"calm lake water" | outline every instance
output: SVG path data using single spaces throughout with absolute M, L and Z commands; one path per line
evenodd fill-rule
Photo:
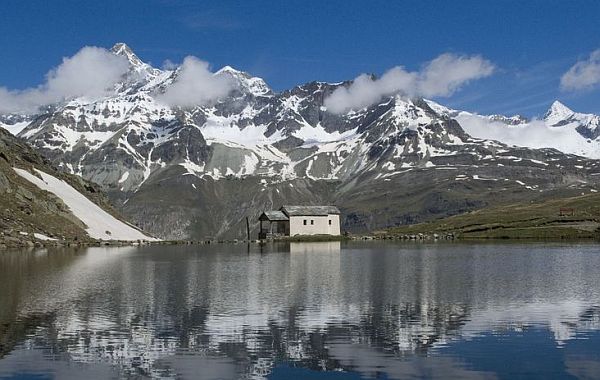
M 600 378 L 600 246 L 589 244 L 423 244 L 364 242 L 334 243 L 257 245 L 169 246 L 101 248 L 23 252 L 0 252 L 0 379 L 91 379 L 95 378 L 268 379 L 539 378 Z

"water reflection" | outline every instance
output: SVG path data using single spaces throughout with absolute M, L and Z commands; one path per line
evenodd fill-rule
M 544 377 L 562 377 L 598 374 L 600 332 L 600 256 L 593 245 L 423 245 L 327 242 L 278 244 L 248 247 L 244 245 L 103 248 L 30 252 L 0 253 L 0 377 L 33 374 L 51 375 L 60 378 L 81 378 L 81 371 L 93 371 L 94 377 L 258 378 L 279 378 L 339 375 L 338 370 L 357 377 L 374 378 L 383 374 L 389 378 L 425 377 L 456 378 L 514 377 L 536 365 L 535 357 L 523 353 L 534 348 L 544 353 L 538 363 Z M 508 368 L 502 356 L 522 358 Z

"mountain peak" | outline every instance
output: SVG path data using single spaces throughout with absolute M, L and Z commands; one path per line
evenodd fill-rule
M 119 43 L 115 43 L 111 50 L 113 52 L 116 54 L 122 54 L 125 52 L 133 53 L 131 49 L 127 44 L 122 42 L 117 42 Z
M 555 125 L 571 117 L 574 113 L 573 111 L 559 101 L 557 100 L 552 103 L 550 108 L 544 116 L 544 120 L 546 120 L 550 125 Z
M 120 42 L 114 45 L 110 50 L 116 55 L 126 57 L 130 64 L 135 67 L 141 67 L 145 65 L 127 44 Z
M 215 74 L 216 75 L 226 74 L 234 78 L 239 84 L 241 86 L 246 89 L 251 93 L 256 96 L 263 96 L 271 94 L 271 90 L 266 83 L 262 78 L 254 77 L 246 72 L 238 70 L 228 65 L 226 65 L 217 71 Z
M 550 109 L 556 112 L 561 112 L 569 114 L 574 112 L 566 106 L 564 104 L 557 100 L 555 100 L 552 104 Z
M 423 99 L 424 102 L 435 112 L 440 115 L 454 116 L 455 115 L 459 113 L 459 111 L 450 108 L 442 105 L 434 101 L 427 99 Z
M 216 74 L 224 73 L 239 74 L 244 74 L 242 71 L 234 69 L 234 68 L 228 65 L 226 65 L 217 71 Z
M 552 104 L 548 112 L 548 114 L 561 115 L 568 116 L 574 113 L 572 110 L 556 99 Z

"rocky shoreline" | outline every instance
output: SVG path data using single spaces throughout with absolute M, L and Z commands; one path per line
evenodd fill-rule
M 39 234 L 15 230 L 4 230 L 0 232 L 0 250 L 16 249 L 39 248 L 79 247 L 104 246 L 118 246 L 147 245 L 152 243 L 142 240 L 134 241 L 105 241 L 86 238 L 87 239 L 80 239 L 76 237 L 72 239 L 62 239 L 56 236 L 47 236 Z
M 428 233 L 405 234 L 390 234 L 384 233 L 382 234 L 378 233 L 376 234 L 360 236 L 354 236 L 349 239 L 354 240 L 403 240 L 407 241 L 414 240 L 430 240 L 434 241 L 439 240 L 454 240 L 458 238 L 458 235 L 451 233 L 434 233 L 426 234 Z
M 164 245 L 206 245 L 229 244 L 264 244 L 272 242 L 282 243 L 289 242 L 304 242 L 308 243 L 342 241 L 380 241 L 387 240 L 412 242 L 427 242 L 465 240 L 474 240 L 468 237 L 462 237 L 456 233 L 426 233 L 404 234 L 375 233 L 362 235 L 340 236 L 325 238 L 321 236 L 306 236 L 293 238 L 262 240 L 254 239 L 250 240 L 242 239 L 225 240 L 221 239 L 193 240 L 165 240 L 152 242 L 143 240 L 133 241 L 106 241 L 89 239 L 85 240 L 45 240 L 37 238 L 34 234 L 27 233 L 20 231 L 6 231 L 0 231 L 0 250 L 44 248 L 77 247 L 123 246 Z M 500 238 L 487 238 L 486 240 L 507 240 Z

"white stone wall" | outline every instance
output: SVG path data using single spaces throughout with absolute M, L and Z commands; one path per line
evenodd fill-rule
M 338 235 L 340 234 L 340 228 L 339 215 L 331 215 L 327 216 L 290 216 L 290 236 L 301 235 L 317 235 L 321 234 Z M 306 219 L 306 225 L 303 223 Z M 331 225 L 328 223 L 331 219 Z
M 339 235 L 341 234 L 340 221 L 340 216 L 335 214 L 332 214 L 328 216 L 328 219 L 331 220 L 331 224 L 327 226 L 329 226 L 329 234 L 332 235 Z

